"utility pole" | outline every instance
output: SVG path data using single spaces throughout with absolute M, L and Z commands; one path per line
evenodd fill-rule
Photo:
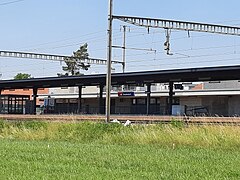
M 126 30 L 127 26 L 125 25 L 121 26 L 123 27 L 123 49 L 122 47 L 123 51 L 123 55 L 122 59 L 123 65 L 123 73 L 125 73 L 126 63 Z
M 127 26 L 125 25 L 121 26 L 123 27 L 123 45 L 122 52 L 123 50 L 122 55 L 123 56 L 122 59 L 123 64 L 122 67 L 123 73 L 125 73 L 126 65 L 126 30 Z M 126 86 L 122 85 L 122 91 L 126 90 L 125 89 L 125 87 Z
M 109 123 L 110 121 L 110 115 L 111 97 L 111 70 L 112 52 L 112 31 L 113 15 L 112 16 L 113 10 L 113 0 L 109 0 L 109 6 L 108 23 L 108 44 L 107 61 L 107 67 L 106 84 L 106 123 Z

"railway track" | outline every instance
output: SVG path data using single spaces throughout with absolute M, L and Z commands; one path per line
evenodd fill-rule
M 174 121 L 177 121 L 182 122 L 186 124 L 221 124 L 240 125 L 240 117 L 197 117 L 175 116 L 148 116 L 128 115 L 124 116 L 120 115 L 115 115 L 111 117 L 111 119 L 115 119 L 121 122 L 125 122 L 128 120 L 135 124 L 151 124 L 166 123 L 170 123 Z M 4 114 L 0 115 L 0 119 L 10 121 L 42 121 L 63 122 L 71 122 L 76 121 L 74 122 L 89 121 L 104 122 L 105 120 L 105 116 L 101 115 L 11 115 L 7 114 L 3 115 Z

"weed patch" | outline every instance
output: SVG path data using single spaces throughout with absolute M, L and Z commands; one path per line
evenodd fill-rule
M 111 124 L 89 122 L 73 123 L 55 123 L 38 121 L 28 122 L 10 122 L 0 121 L 0 137 L 3 139 L 37 140 L 60 141 L 67 141 L 85 143 L 113 144 L 138 145 L 156 145 L 170 147 L 180 146 L 213 148 L 240 148 L 240 127 L 234 126 L 191 126 L 185 127 L 183 123 L 178 121 L 173 120 L 171 124 L 167 125 L 133 125 L 125 128 L 122 124 L 109 123 Z

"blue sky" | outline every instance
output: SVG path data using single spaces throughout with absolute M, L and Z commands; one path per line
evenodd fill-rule
M 26 0 L 11 4 L 5 5 L 1 5 L 2 3 L 14 1 L 12 0 L 0 0 L 0 17 L 1 23 L 0 34 L 0 50 L 7 50 L 46 53 L 69 55 L 78 48 L 82 43 L 89 43 L 89 53 L 91 57 L 102 58 L 106 58 L 106 45 L 107 37 L 106 33 L 107 25 L 108 0 Z M 149 35 L 146 29 L 134 26 L 130 26 L 131 31 L 127 33 L 127 47 L 154 49 L 157 53 L 127 50 L 127 71 L 137 71 L 180 68 L 209 66 L 228 65 L 239 64 L 240 37 L 219 35 L 203 33 L 190 33 L 190 39 L 186 32 L 173 31 L 171 35 L 171 49 L 174 55 L 169 57 L 165 53 L 163 49 L 163 44 L 165 40 L 165 34 L 163 29 L 151 29 Z M 240 11 L 238 10 L 240 2 L 236 0 L 222 1 L 224 0 L 203 0 L 199 1 L 185 0 L 170 0 L 166 1 L 154 0 L 142 1 L 144 0 L 114 0 L 114 14 L 122 15 L 148 17 L 212 23 L 240 26 Z M 9 58 L 0 58 L 0 71 L 3 80 L 11 78 L 19 72 L 32 74 L 33 77 L 54 76 L 61 71 L 61 63 L 36 60 L 17 59 Z M 114 21 L 114 32 L 113 41 L 114 45 L 122 45 L 122 32 L 119 27 L 124 24 L 118 21 Z M 92 73 L 106 73 L 105 66 L 94 66 L 85 74 Z M 114 50 L 113 54 L 113 58 L 117 60 L 121 60 L 121 50 Z M 114 66 L 116 72 L 121 72 L 121 66 Z

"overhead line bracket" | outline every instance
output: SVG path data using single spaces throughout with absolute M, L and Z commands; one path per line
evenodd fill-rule
M 148 18 L 140 17 L 120 16 L 113 16 L 114 19 L 117 19 L 122 21 L 128 23 L 138 26 L 142 26 L 147 28 L 151 27 L 152 28 L 158 28 L 171 29 L 178 30 L 191 31 L 204 32 L 222 34 L 229 35 L 233 35 L 240 36 L 240 27 L 229 26 L 212 24 L 201 23 L 193 22 L 182 21 L 170 20 L 162 19 Z

